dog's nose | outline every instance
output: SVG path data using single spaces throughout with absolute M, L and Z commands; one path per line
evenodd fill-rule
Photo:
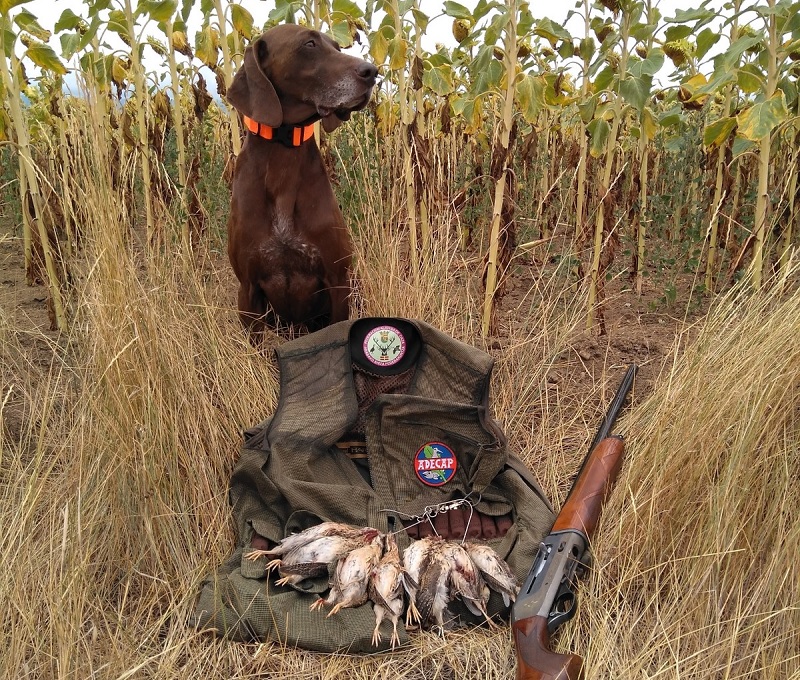
M 357 75 L 366 81 L 374 83 L 376 77 L 378 73 L 377 67 L 373 64 L 363 60 L 362 63 L 357 67 Z

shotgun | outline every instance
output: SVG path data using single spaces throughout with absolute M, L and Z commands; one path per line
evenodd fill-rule
M 550 651 L 550 638 L 559 626 L 573 617 L 577 606 L 575 579 L 587 568 L 590 542 L 596 528 L 602 506 L 620 470 L 625 444 L 620 436 L 610 436 L 611 430 L 631 388 L 638 368 L 632 363 L 628 368 L 586 456 L 571 490 L 549 534 L 541 543 L 537 555 L 512 609 L 511 620 L 517 659 L 516 680 L 579 680 L 583 678 L 583 663 L 580 656 L 573 654 L 560 654 Z

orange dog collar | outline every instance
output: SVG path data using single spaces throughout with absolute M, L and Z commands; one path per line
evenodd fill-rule
M 289 125 L 276 127 L 271 127 L 262 123 L 255 121 L 247 116 L 243 116 L 244 122 L 250 132 L 267 140 L 279 142 L 289 147 L 297 147 L 314 136 L 314 123 L 303 126 L 293 126 Z

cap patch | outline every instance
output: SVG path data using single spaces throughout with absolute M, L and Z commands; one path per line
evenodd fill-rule
M 418 478 L 426 485 L 437 487 L 442 485 L 451 480 L 457 469 L 457 459 L 453 451 L 447 446 L 440 442 L 430 442 L 419 448 L 414 459 L 415 471 Z
M 383 325 L 377 327 L 366 335 L 363 345 L 364 356 L 374 365 L 384 367 L 393 366 L 401 360 L 406 352 L 406 341 L 402 333 L 395 327 L 388 325 Z

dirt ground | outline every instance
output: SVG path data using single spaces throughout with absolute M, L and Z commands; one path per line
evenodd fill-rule
M 621 376 L 629 363 L 636 363 L 640 367 L 636 389 L 638 398 L 645 396 L 671 353 L 680 334 L 691 335 L 692 323 L 703 316 L 708 306 L 708 299 L 702 299 L 687 310 L 686 304 L 692 285 L 692 275 L 687 274 L 675 283 L 674 296 L 665 297 L 663 280 L 645 279 L 642 296 L 636 294 L 626 276 L 618 275 L 606 284 L 606 334 L 586 331 L 576 334 L 565 351 L 561 352 L 548 374 L 549 387 L 590 392 L 603 375 Z M 0 222 L 0 314 L 5 326 L 27 336 L 23 341 L 27 354 L 26 363 L 32 369 L 46 369 L 52 360 L 54 348 L 59 344 L 59 334 L 52 329 L 48 311 L 48 290 L 42 285 L 27 285 L 23 268 L 23 245 L 17 229 L 5 217 Z M 528 257 L 516 268 L 500 307 L 501 326 L 514 324 L 514 312 L 534 278 L 540 275 L 542 263 Z M 225 257 L 221 254 L 218 259 L 204 264 L 223 271 L 222 279 L 230 281 L 226 297 L 235 306 L 236 282 Z M 18 432 L 21 415 L 10 402 L 4 409 L 3 424 L 7 432 Z M 490 351 L 497 356 L 503 351 L 502 333 L 490 343 Z

